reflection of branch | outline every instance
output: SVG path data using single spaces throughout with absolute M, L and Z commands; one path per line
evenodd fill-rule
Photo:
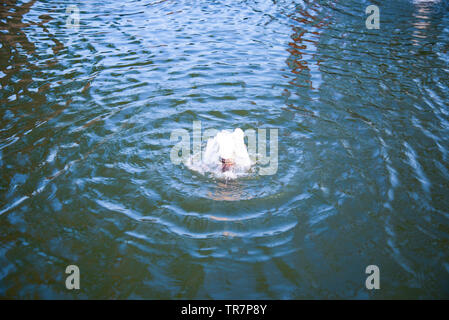
M 324 28 L 328 25 L 329 16 L 325 15 L 326 11 L 324 7 L 318 7 L 316 3 L 307 3 L 307 7 L 301 8 L 297 8 L 293 13 L 286 15 L 291 19 L 300 24 L 292 26 L 293 33 L 291 36 L 292 41 L 289 41 L 287 51 L 291 54 L 287 60 L 287 64 L 293 74 L 293 80 L 289 81 L 289 84 L 299 87 L 314 89 L 310 74 L 313 70 L 315 63 L 319 70 L 319 60 L 313 61 L 315 54 L 309 52 L 314 50 L 318 46 L 320 34 Z M 305 57 L 310 55 L 312 59 Z
M 2 7 L 7 10 L 0 11 L 0 16 L 1 20 L 6 20 L 6 23 L 0 23 L 0 30 L 6 30 L 8 33 L 0 33 L 0 40 L 3 50 L 8 50 L 7 54 L 2 56 L 9 59 L 3 63 L 1 67 L 6 76 L 1 80 L 9 80 L 11 77 L 12 71 L 7 69 L 11 64 L 13 68 L 22 64 L 27 64 L 27 60 L 20 59 L 19 47 L 24 49 L 29 55 L 34 55 L 35 49 L 34 44 L 29 41 L 25 34 L 21 29 L 31 25 L 22 22 L 23 15 L 29 12 L 30 8 L 36 0 L 29 1 L 31 2 L 26 3 L 19 7 L 15 6 L 14 7 L 15 1 L 6 1 L 7 4 Z M 21 61 L 18 63 L 12 63 L 12 60 Z M 14 59 L 9 58 L 13 55 Z M 9 10 L 14 9 L 14 12 Z
M 31 0 L 30 2 L 26 3 L 21 6 L 15 6 L 16 1 L 6 0 L 6 5 L 3 5 L 4 11 L 0 12 L 0 17 L 2 20 L 6 20 L 6 25 L 2 23 L 0 29 L 9 31 L 7 34 L 0 33 L 0 41 L 4 44 L 9 45 L 13 47 L 17 50 L 17 45 L 15 44 L 20 44 L 28 53 L 33 54 L 35 47 L 33 43 L 29 42 L 25 34 L 21 30 L 21 29 L 29 26 L 31 24 L 26 24 L 22 22 L 23 16 L 28 13 L 31 7 L 37 0 Z M 10 9 L 14 9 L 14 11 L 10 11 Z
M 35 105 L 45 105 L 48 101 L 45 92 L 50 89 L 50 83 L 48 82 L 40 86 L 35 93 L 28 91 L 28 87 L 34 82 L 33 77 L 39 74 L 41 68 L 37 65 L 33 64 L 33 61 L 39 61 L 40 57 L 36 52 L 36 47 L 34 43 L 29 40 L 24 30 L 32 26 L 36 26 L 41 28 L 55 44 L 52 49 L 55 56 L 51 60 L 47 60 L 46 67 L 57 62 L 56 56 L 65 46 L 52 35 L 46 27 L 47 23 L 53 19 L 48 15 L 39 15 L 40 22 L 23 22 L 24 16 L 29 13 L 36 0 L 32 0 L 21 5 L 17 5 L 15 0 L 5 0 L 0 13 L 0 30 L 6 30 L 6 33 L 0 31 L 0 43 L 2 44 L 0 58 L 0 69 L 4 75 L 0 80 L 2 87 L 9 87 L 9 90 L 2 90 L 3 96 L 0 97 L 0 103 L 6 105 L 9 103 L 8 96 L 15 95 L 15 99 L 19 100 L 19 94 L 26 95 L 32 99 L 33 104 L 20 104 L 20 108 L 8 108 L 8 111 L 13 113 L 16 118 L 21 120 L 21 130 L 17 131 L 13 136 L 20 139 L 33 129 L 38 127 L 44 123 L 59 115 L 62 111 L 68 107 L 71 101 L 70 99 L 63 105 L 53 103 L 49 106 L 53 109 L 56 106 L 56 110 L 46 114 L 38 120 L 35 119 L 30 123 L 23 119 L 36 111 Z M 16 151 L 10 151 L 8 155 Z

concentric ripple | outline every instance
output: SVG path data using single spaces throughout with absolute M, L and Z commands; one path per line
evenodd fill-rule
M 382 298 L 449 298 L 449 201 L 449 108 L 449 10 L 447 1 L 400 0 L 381 3 L 381 29 L 366 30 L 365 9 L 372 1 L 170 0 L 72 1 L 80 9 L 80 28 L 67 28 L 67 3 L 63 1 L 7 0 L 0 5 L 0 173 L 0 297 L 15 298 Z M 258 175 L 259 164 L 250 175 L 230 181 L 200 174 L 170 161 L 172 131 L 184 129 L 193 137 L 193 121 L 201 121 L 203 134 L 207 129 L 278 129 L 278 167 L 275 175 Z M 83 278 L 80 294 L 64 290 L 65 266 L 78 264 Z M 365 267 L 376 263 L 382 271 L 382 291 L 365 291 Z

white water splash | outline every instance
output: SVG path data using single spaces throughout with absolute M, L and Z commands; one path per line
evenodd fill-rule
M 239 177 L 247 175 L 252 165 L 244 140 L 244 133 L 239 127 L 232 132 L 227 130 L 223 130 L 217 133 L 215 137 L 208 139 L 206 148 L 202 155 L 201 160 L 195 161 L 195 154 L 188 159 L 187 167 L 202 174 L 211 173 L 218 178 L 235 179 Z M 226 159 L 231 160 L 234 164 L 227 170 L 223 172 L 223 165 L 220 159 Z

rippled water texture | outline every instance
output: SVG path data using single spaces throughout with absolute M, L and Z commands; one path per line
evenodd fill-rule
M 449 3 L 445 1 L 388 1 L 196 0 L 70 1 L 80 9 L 80 29 L 66 27 L 67 1 L 2 1 L 0 5 L 0 174 L 0 297 L 27 298 L 332 298 L 449 298 Z M 230 181 L 202 175 L 170 161 L 171 132 L 176 129 L 192 130 L 192 121 L 201 121 L 202 130 L 279 128 L 279 165 L 276 175 L 254 175 Z M 71 292 L 65 288 L 65 268 L 72 263 L 81 268 L 81 290 Z M 365 28 L 365 8 L 372 3 L 380 6 L 380 30 Z M 372 263 L 380 268 L 380 290 L 367 291 L 365 268 Z

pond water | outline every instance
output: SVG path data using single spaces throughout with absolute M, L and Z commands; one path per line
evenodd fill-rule
M 445 1 L 396 1 L 174 0 L 71 1 L 79 10 L 79 28 L 75 26 L 66 1 L 3 1 L 0 6 L 0 297 L 31 299 L 78 298 L 163 299 L 167 298 L 330 299 L 449 298 L 449 3 Z M 278 130 L 278 165 L 275 174 L 253 174 L 230 181 L 190 170 L 185 164 L 175 164 L 170 160 L 172 131 L 183 129 L 193 138 L 193 121 L 201 122 L 201 129 L 263 129 Z M 77 265 L 80 270 L 81 290 L 66 290 L 66 266 Z M 380 7 L 380 29 L 367 29 L 365 8 L 373 3 Z M 381 290 L 366 290 L 367 265 L 379 266 Z

